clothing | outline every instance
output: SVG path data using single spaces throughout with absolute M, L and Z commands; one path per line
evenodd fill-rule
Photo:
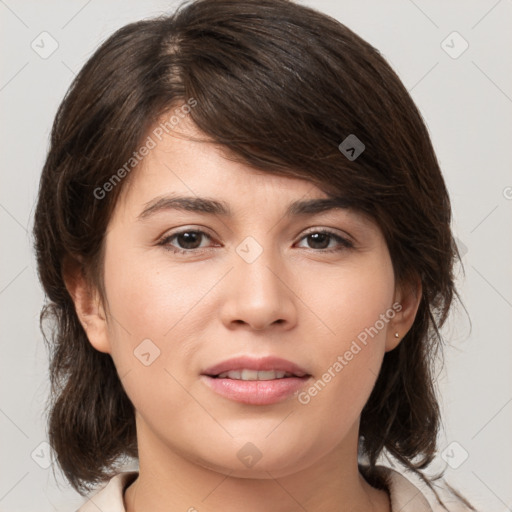
M 390 494 L 391 506 L 392 512 L 434 512 L 425 497 L 420 490 L 409 481 L 406 477 L 391 469 L 381 467 L 387 482 L 388 489 Z M 103 512 L 126 512 L 123 501 L 123 495 L 124 491 L 135 479 L 139 473 L 135 471 L 129 472 L 122 472 L 113 477 L 105 487 L 92 497 L 83 505 L 79 508 L 77 512 L 97 512 L 100 510 Z

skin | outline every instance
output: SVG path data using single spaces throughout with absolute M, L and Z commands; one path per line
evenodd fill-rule
M 328 197 L 309 181 L 263 173 L 233 160 L 214 143 L 191 141 L 188 136 L 202 135 L 190 122 L 181 121 L 178 132 L 164 137 L 134 170 L 117 203 L 107 230 L 104 265 L 106 300 L 78 274 L 67 280 L 80 320 L 94 349 L 111 355 L 128 396 L 135 406 L 140 470 L 138 479 L 127 488 L 124 497 L 127 512 L 154 511 L 268 511 L 389 511 L 388 493 L 374 489 L 360 475 L 356 464 L 360 413 L 372 390 L 385 352 L 395 348 L 414 321 L 420 294 L 417 288 L 406 292 L 396 285 L 388 248 L 379 227 L 361 214 L 344 209 L 289 218 L 283 212 L 291 201 Z M 273 405 L 246 405 L 218 396 L 201 381 L 200 374 L 205 368 L 231 357 L 248 354 L 257 357 L 273 355 L 293 361 L 313 376 L 307 386 L 318 380 L 365 328 L 372 326 L 396 302 L 403 307 L 335 377 L 305 405 L 294 396 Z M 177 193 L 226 201 L 233 211 L 233 218 L 168 209 L 141 220 L 137 217 L 154 198 Z M 198 236 L 189 254 L 174 254 L 158 242 L 177 231 L 204 230 L 211 238 Z M 263 249 L 259 257 L 249 264 L 235 250 L 250 235 Z M 147 338 L 161 353 L 146 367 L 134 354 L 134 350 Z M 262 456 L 251 468 L 242 463 L 236 453 L 250 441 Z M 355 247 L 349 249 L 328 236 L 316 242 L 306 236 L 324 228 L 352 241 Z M 174 237 L 166 246 L 189 248 L 183 238 Z

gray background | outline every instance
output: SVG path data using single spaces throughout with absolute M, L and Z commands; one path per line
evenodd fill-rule
M 454 230 L 460 242 L 466 275 L 459 268 L 459 289 L 473 327 L 461 306 L 454 312 L 444 332 L 449 343 L 445 350 L 446 363 L 438 378 L 445 423 L 434 468 L 446 467 L 448 480 L 487 512 L 512 510 L 512 444 L 510 437 L 512 422 L 512 374 L 511 370 L 512 284 L 511 248 L 512 184 L 511 162 L 512 128 L 512 0 L 451 1 L 403 0 L 386 1 L 310 0 L 304 3 L 334 16 L 379 49 L 404 82 L 419 107 L 430 131 L 453 200 Z M 1 150 L 0 228 L 1 232 L 0 297 L 1 340 L 0 439 L 0 511 L 72 511 L 86 500 L 72 491 L 57 471 L 57 483 L 52 476 L 51 454 L 47 447 L 43 414 L 48 391 L 47 356 L 38 325 L 39 311 L 43 301 L 31 248 L 31 227 L 40 171 L 43 164 L 54 114 L 74 75 L 102 40 L 126 23 L 174 9 L 175 1 L 37 1 L 0 0 L 0 33 L 2 56 L 0 72 Z M 46 30 L 59 45 L 55 52 L 44 59 L 32 48 L 51 50 L 51 39 L 39 35 Z M 462 54 L 466 40 L 469 46 Z

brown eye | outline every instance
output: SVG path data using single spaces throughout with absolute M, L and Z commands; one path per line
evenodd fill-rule
M 308 248 L 326 252 L 331 252 L 340 251 L 349 248 L 353 248 L 353 243 L 347 239 L 333 232 L 326 230 L 318 230 L 309 233 L 304 236 L 302 240 L 306 239 L 308 242 Z M 334 246 L 329 244 L 334 241 Z
M 185 253 L 189 252 L 191 253 L 199 249 L 206 248 L 201 246 L 202 239 L 205 237 L 208 239 L 212 238 L 206 233 L 199 230 L 186 230 L 169 235 L 161 240 L 158 245 L 164 246 L 168 250 L 178 253 Z
M 201 233 L 192 231 L 183 232 L 175 235 L 176 240 L 180 246 L 180 248 L 187 249 L 195 249 L 199 247 L 201 240 Z
M 329 242 L 332 237 L 324 233 L 314 233 L 307 236 L 308 240 L 312 248 L 317 249 L 324 249 L 328 248 Z

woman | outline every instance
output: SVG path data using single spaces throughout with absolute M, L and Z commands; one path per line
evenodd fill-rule
M 42 316 L 56 322 L 50 343 L 53 398 L 49 418 L 49 437 L 60 466 L 75 489 L 82 493 L 110 480 L 80 511 L 209 510 L 347 510 L 404 511 L 431 510 L 427 498 L 443 501 L 422 472 L 434 458 L 440 415 L 430 371 L 443 324 L 455 294 L 452 271 L 456 249 L 450 229 L 450 202 L 425 124 L 406 90 L 379 52 L 338 22 L 311 9 L 283 0 L 200 0 L 182 7 L 173 15 L 126 25 L 100 46 L 75 79 L 56 116 L 49 153 L 42 176 L 34 227 L 40 279 L 49 299 Z M 388 455 L 422 478 L 432 491 L 423 495 L 406 477 L 377 463 Z M 118 471 L 126 456 L 138 459 L 138 471 Z

